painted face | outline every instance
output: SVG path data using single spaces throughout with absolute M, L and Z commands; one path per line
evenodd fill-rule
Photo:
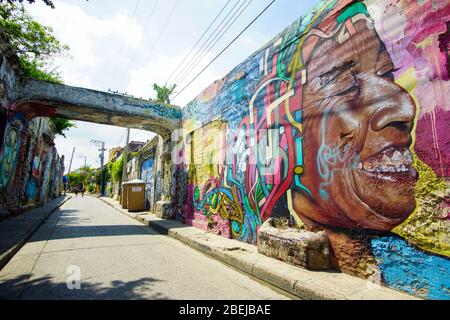
M 411 132 L 415 115 L 415 105 L 409 94 L 394 82 L 394 64 L 375 31 L 366 20 L 362 19 L 352 24 L 353 32 L 345 41 L 338 41 L 336 37 L 319 40 L 306 65 L 307 81 L 303 87 L 304 121 L 304 174 L 301 179 L 311 192 L 310 197 L 298 192 L 293 195 L 294 208 L 302 219 L 327 226 L 341 228 L 360 228 L 378 230 L 390 230 L 401 223 L 411 214 L 415 207 L 414 189 L 418 174 L 412 166 L 412 157 L 410 149 L 412 141 Z
M 7 186 L 14 170 L 16 160 L 17 156 L 17 152 L 19 133 L 17 128 L 10 126 L 8 130 L 5 135 L 4 147 L 2 156 L 1 173 L 1 182 L 2 186 Z

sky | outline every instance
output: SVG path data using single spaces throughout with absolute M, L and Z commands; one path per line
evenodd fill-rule
M 228 0 L 53 0 L 56 9 L 45 6 L 42 1 L 25 5 L 31 15 L 39 22 L 52 28 L 55 36 L 64 44 L 71 48 L 66 55 L 55 59 L 54 64 L 60 72 L 65 84 L 103 91 L 113 90 L 147 99 L 155 97 L 152 87 L 153 83 L 164 84 L 173 72 L 227 2 Z M 276 0 L 270 8 L 216 61 L 190 86 L 171 103 L 183 107 L 214 81 L 223 77 L 236 66 L 269 41 L 296 19 L 305 14 L 319 2 L 318 0 Z M 65 156 L 66 173 L 69 168 L 71 154 L 75 146 L 75 150 L 71 170 L 75 170 L 85 164 L 95 167 L 100 167 L 99 152 L 96 146 L 91 143 L 91 139 L 104 141 L 107 149 L 125 145 L 126 129 L 122 128 L 77 121 L 77 127 L 66 132 L 67 139 L 59 136 L 55 140 L 58 153 Z M 177 83 L 180 90 L 190 80 L 243 30 L 271 1 L 267 0 L 245 0 L 243 8 L 248 4 L 247 8 L 236 22 L 214 46 L 204 54 L 204 58 L 194 71 L 182 82 Z M 146 141 L 154 137 L 154 133 L 132 129 L 129 141 Z M 231 0 L 205 38 L 220 24 L 221 18 L 225 16 L 239 0 Z M 194 53 L 200 48 L 196 47 Z

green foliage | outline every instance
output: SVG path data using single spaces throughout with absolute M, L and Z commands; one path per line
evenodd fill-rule
M 111 169 L 111 176 L 114 182 L 118 182 L 121 180 L 123 171 L 124 159 L 123 155 L 113 163 Z
M 50 66 L 53 58 L 61 55 L 68 50 L 68 46 L 61 44 L 52 33 L 52 28 L 42 25 L 31 17 L 26 11 L 23 5 L 5 4 L 0 4 L 0 24 L 8 38 L 13 48 L 19 57 L 30 62 L 36 61 L 36 66 L 41 68 Z
M 160 86 L 154 82 L 153 87 L 154 91 L 155 91 L 157 96 L 156 101 L 161 103 L 170 104 L 170 96 L 175 92 L 176 86 L 175 84 L 169 87 L 165 86 L 167 85 Z
M 71 172 L 71 173 L 67 175 L 68 180 L 71 187 L 79 187 L 79 186 L 83 185 L 84 177 L 80 172 Z
M 110 182 L 112 179 L 112 163 L 107 163 L 105 166 L 105 182 Z
M 97 171 L 100 171 L 90 167 L 82 167 L 77 170 L 73 172 L 72 172 L 67 176 L 69 181 L 69 185 L 72 187 L 79 187 L 88 186 L 96 182 Z
M 130 153 L 130 154 L 129 158 L 132 159 L 138 156 L 139 152 L 135 151 L 137 152 L 134 152 Z
M 76 126 L 76 124 L 74 122 L 62 117 L 55 116 L 50 118 L 54 126 L 54 130 L 56 134 L 58 134 L 66 138 L 64 131 L 68 130 L 71 128 L 77 127 Z
M 55 8 L 55 7 L 52 1 L 50 0 L 42 0 L 45 4 L 53 9 Z M 12 4 L 18 1 L 18 2 L 22 3 L 24 1 L 22 0 L 6 0 L 7 3 Z M 31 3 L 35 3 L 35 0 L 26 0 L 27 2 L 31 4 Z M 0 0 L 0 3 L 3 3 L 4 1 L 5 0 Z
M 102 172 L 101 168 L 99 169 L 95 172 L 95 182 L 97 185 L 101 185 L 102 177 Z
M 87 188 L 87 190 L 89 193 L 93 193 L 95 190 L 95 186 L 93 184 L 89 184 Z
M 55 83 L 63 83 L 62 78 L 60 74 L 52 65 L 54 58 L 63 54 L 68 50 L 68 46 L 61 44 L 52 34 L 53 30 L 49 27 L 43 26 L 32 18 L 26 11 L 23 5 L 16 6 L 9 0 L 7 4 L 0 0 L 0 25 L 8 38 L 14 50 L 19 58 L 19 62 L 24 72 L 25 76 L 39 80 Z M 75 127 L 75 123 L 67 119 L 56 116 L 51 118 L 54 127 L 55 133 L 65 137 L 64 131 L 70 128 Z M 46 3 L 51 3 L 51 1 L 46 1 Z
M 60 73 L 54 70 L 47 71 L 43 71 L 45 67 L 44 63 L 37 60 L 28 60 L 22 57 L 19 57 L 19 61 L 22 68 L 26 76 L 34 79 L 39 80 L 55 83 L 62 83 L 62 79 Z

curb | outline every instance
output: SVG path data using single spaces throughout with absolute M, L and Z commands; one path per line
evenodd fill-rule
M 123 209 L 113 200 L 109 201 L 101 197 L 97 198 L 122 214 L 134 219 L 152 228 L 161 234 L 166 235 L 178 240 L 195 249 L 268 284 L 284 291 L 293 296 L 306 300 L 421 300 L 421 299 L 389 288 L 375 285 L 368 285 L 368 281 L 339 272 L 316 272 L 293 266 L 284 262 L 259 254 L 256 247 L 239 241 L 220 237 L 183 224 L 175 220 L 163 220 L 147 212 L 140 214 L 131 213 Z
M 48 218 L 58 209 L 69 200 L 73 197 L 69 196 L 66 196 L 63 201 L 49 211 L 49 213 L 45 214 L 43 218 L 37 220 L 27 232 L 22 236 L 19 239 L 12 247 L 2 254 L 0 256 L 0 271 L 4 268 L 14 256 L 26 243 L 34 234 L 38 230 L 41 225 L 45 223 Z M 31 213 L 36 210 L 42 210 L 42 206 L 41 208 L 37 208 L 32 210 L 26 213 Z

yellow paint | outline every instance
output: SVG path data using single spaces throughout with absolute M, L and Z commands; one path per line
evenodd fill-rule
M 419 174 L 419 180 L 416 185 L 415 190 L 415 194 L 417 206 L 415 211 L 404 223 L 393 230 L 396 233 L 415 245 L 424 250 L 450 257 L 450 224 L 440 218 L 444 209 L 441 205 L 445 196 L 449 194 L 450 186 L 444 179 L 439 179 L 434 171 L 429 166 L 419 159 L 413 151 L 414 161 L 414 166 Z M 416 137 L 415 133 L 418 119 L 420 112 L 420 105 L 414 91 L 417 85 L 417 81 L 415 77 L 415 69 L 411 67 L 399 77 L 395 82 L 407 90 L 413 99 L 417 107 L 415 123 L 412 133 L 413 146 L 415 145 Z
M 290 188 L 287 192 L 287 203 L 289 211 L 291 215 L 294 219 L 295 220 L 298 227 L 302 229 L 303 227 L 304 229 L 305 225 L 303 221 L 299 218 L 295 210 L 294 211 L 292 196 L 292 191 Z
M 294 172 L 295 172 L 296 175 L 302 175 L 304 172 L 304 168 L 300 166 L 299 166 L 297 167 L 296 167 Z
M 434 41 L 432 37 L 430 36 L 428 37 L 421 42 L 414 45 L 419 48 L 424 49 L 429 46 L 433 45 L 433 41 Z

